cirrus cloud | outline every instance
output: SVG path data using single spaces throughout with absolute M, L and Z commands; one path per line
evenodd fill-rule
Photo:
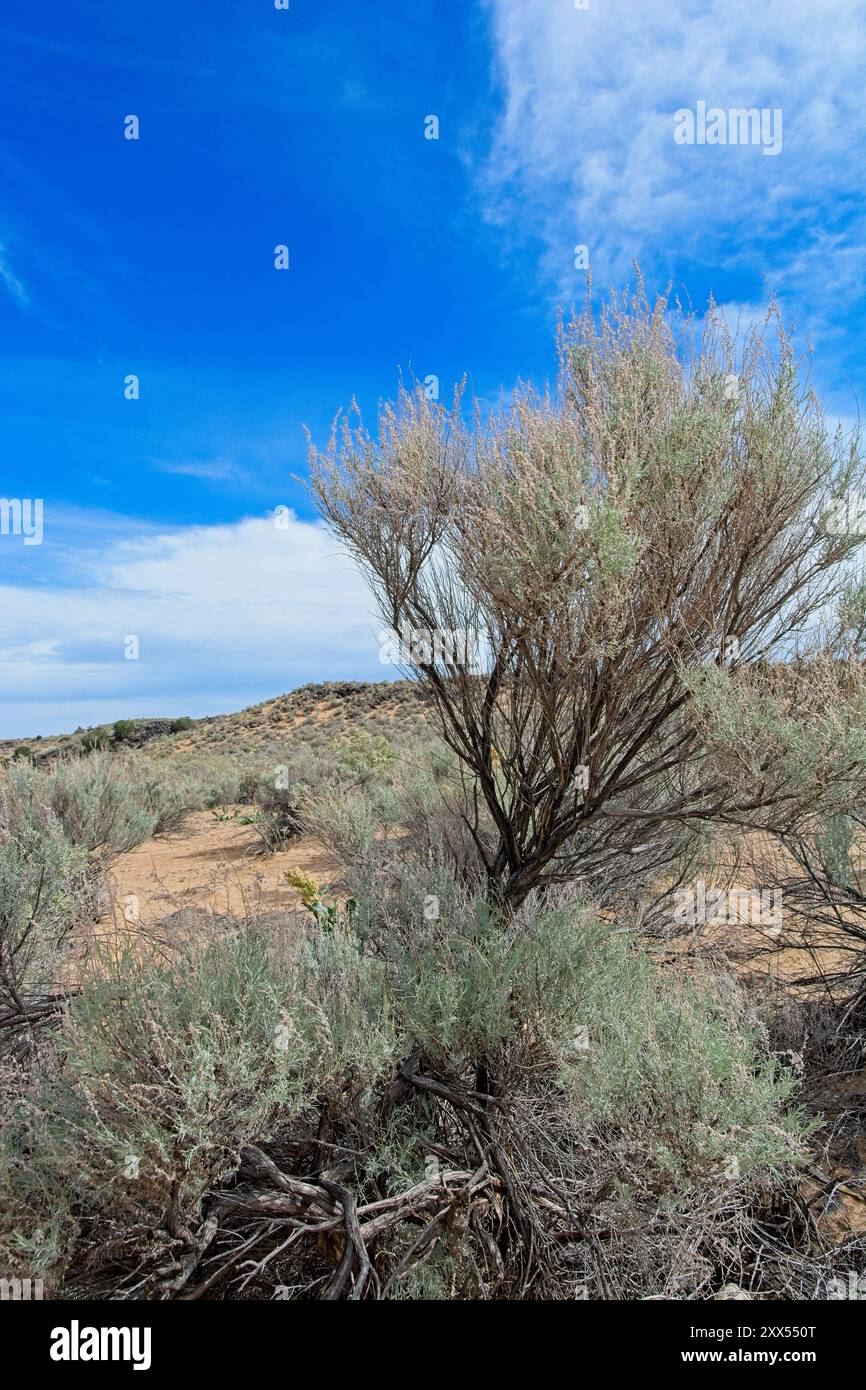
M 711 277 L 717 297 L 753 297 L 765 278 L 778 288 L 791 312 L 843 357 L 840 337 L 864 311 L 866 210 L 856 171 L 866 139 L 866 108 L 862 100 L 862 74 L 866 65 L 866 9 L 829 0 L 731 0 L 709 7 L 704 0 L 590 0 L 589 9 L 577 10 L 572 0 L 487 0 L 505 100 L 485 175 L 489 217 L 508 235 L 536 238 L 545 280 L 567 303 L 582 291 L 584 272 L 574 267 L 574 247 L 586 244 L 596 285 L 623 283 L 635 258 L 652 275 L 673 275 L 677 284 Z M 782 109 L 784 142 L 777 158 L 764 158 L 756 145 L 679 145 L 674 141 L 674 113 L 702 101 L 709 107 Z

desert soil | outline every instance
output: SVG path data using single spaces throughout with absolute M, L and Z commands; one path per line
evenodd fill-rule
M 237 820 L 219 821 L 208 811 L 193 814 L 180 832 L 151 840 L 115 860 L 112 871 L 113 891 L 116 915 L 149 928 L 180 908 L 199 907 L 215 914 L 241 913 L 251 901 L 270 910 L 282 908 L 297 909 L 300 904 L 298 891 L 287 884 L 283 875 L 289 867 L 310 874 L 323 889 L 339 879 L 339 867 L 314 838 L 301 835 L 286 851 L 265 855 L 258 852 L 261 843 L 251 827 L 238 824 Z

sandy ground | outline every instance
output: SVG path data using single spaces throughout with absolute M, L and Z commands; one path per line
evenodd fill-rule
M 296 909 L 300 902 L 298 891 L 285 883 L 285 870 L 297 869 L 311 875 L 323 890 L 340 884 L 340 865 L 314 837 L 302 836 L 291 842 L 286 850 L 273 855 L 261 853 L 261 844 L 252 827 L 241 825 L 236 816 L 224 821 L 208 810 L 192 814 L 179 832 L 150 840 L 114 861 L 112 876 L 115 917 L 150 928 L 181 907 L 197 907 L 216 914 L 241 913 L 252 900 L 266 909 Z M 726 958 L 735 970 L 761 974 L 786 987 L 795 977 L 813 972 L 819 963 L 829 969 L 839 964 L 840 956 L 829 950 L 814 952 L 788 945 L 779 950 L 773 942 L 778 931 L 764 924 L 749 902 L 746 885 L 742 882 L 730 891 L 744 896 L 725 925 L 702 925 L 654 949 L 672 961 L 712 948 Z
M 301 836 L 285 851 L 268 856 L 257 852 L 260 844 L 254 830 L 235 821 L 219 821 L 208 811 L 192 814 L 184 828 L 176 834 L 149 840 L 137 849 L 116 858 L 112 869 L 113 893 L 117 914 L 130 923 L 150 927 L 181 907 L 201 907 L 216 914 L 241 913 L 251 900 L 268 909 L 296 909 L 300 903 L 298 892 L 286 883 L 283 874 L 291 867 L 309 873 L 322 888 L 339 879 L 339 867 L 313 837 Z

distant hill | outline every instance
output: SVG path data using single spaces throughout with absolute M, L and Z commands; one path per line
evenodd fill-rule
M 0 760 L 27 757 L 38 763 L 81 753 L 94 746 L 133 748 L 147 745 L 149 751 L 161 757 L 179 749 L 252 751 L 296 731 L 302 736 L 318 727 L 336 735 L 350 727 L 372 728 L 384 734 L 395 721 L 405 733 L 413 723 L 422 724 L 429 701 L 422 689 L 412 681 L 332 682 L 308 684 L 293 691 L 238 712 L 195 719 L 171 718 L 128 719 L 62 735 L 0 741 Z

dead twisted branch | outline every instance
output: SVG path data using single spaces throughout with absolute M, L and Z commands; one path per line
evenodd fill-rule
M 231 1186 L 210 1192 L 205 1204 L 206 1216 L 196 1236 L 186 1235 L 187 1248 L 151 1281 L 150 1297 L 195 1300 L 232 1281 L 244 1288 L 290 1254 L 327 1262 L 331 1272 L 318 1279 L 319 1297 L 327 1301 L 389 1298 L 399 1281 L 424 1261 L 447 1235 L 466 1236 L 477 1254 L 479 1280 L 490 1295 L 510 1278 L 521 1289 L 532 1282 L 532 1256 L 541 1226 L 560 1225 L 559 1241 L 583 1239 L 580 1219 L 542 1181 L 528 1186 L 521 1180 L 507 1151 L 511 1139 L 506 1102 L 488 1091 L 426 1074 L 418 1057 L 406 1058 L 382 1104 L 385 1112 L 416 1097 L 448 1114 L 448 1145 L 418 1140 L 437 1162 L 436 1169 L 398 1194 L 371 1196 L 369 1176 L 357 1164 L 301 1175 L 289 1172 L 255 1144 L 245 1147 Z M 308 1143 L 309 1153 L 322 1149 L 319 1136 Z M 472 1161 L 457 1164 L 461 1154 Z

